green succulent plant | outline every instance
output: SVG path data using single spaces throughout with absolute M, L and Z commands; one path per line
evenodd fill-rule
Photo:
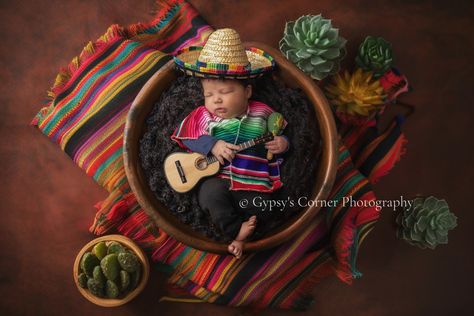
M 345 46 L 347 41 L 339 35 L 338 29 L 332 27 L 331 20 L 325 19 L 320 15 L 305 15 L 300 17 L 295 21 L 286 22 L 283 38 L 279 42 L 280 49 L 285 56 L 303 71 L 314 79 L 321 80 L 328 76 L 337 73 L 340 68 L 340 62 L 346 53 Z
M 393 59 L 392 54 L 392 45 L 381 37 L 377 37 L 367 36 L 364 41 L 360 44 L 356 58 L 356 64 L 361 68 L 366 71 L 371 71 L 374 75 L 375 79 L 381 76 L 392 66 Z
M 457 217 L 449 210 L 449 206 L 445 200 L 431 196 L 426 198 L 415 198 L 411 206 L 404 209 L 397 216 L 396 221 L 399 226 L 397 232 L 397 237 L 408 242 L 410 244 L 425 249 L 427 248 L 434 249 L 440 244 L 448 244 L 448 232 L 457 226 Z

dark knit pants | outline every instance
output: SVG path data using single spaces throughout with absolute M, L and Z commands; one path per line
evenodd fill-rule
M 198 189 L 198 197 L 201 208 L 209 214 L 213 223 L 216 225 L 229 240 L 234 240 L 240 230 L 242 223 L 253 215 L 257 215 L 257 225 L 256 230 L 267 225 L 272 218 L 272 213 L 267 210 L 262 211 L 262 207 L 255 207 L 253 204 L 254 198 L 259 203 L 263 200 L 267 200 L 271 199 L 271 193 L 265 193 L 253 191 L 237 190 L 229 190 L 230 184 L 230 180 L 216 177 L 213 177 L 204 179 Z M 249 202 L 246 207 L 242 207 L 238 202 L 244 199 Z

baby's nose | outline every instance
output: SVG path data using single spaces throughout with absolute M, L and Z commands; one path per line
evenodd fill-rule
M 215 96 L 214 99 L 214 103 L 221 103 L 222 102 L 222 98 L 219 96 Z

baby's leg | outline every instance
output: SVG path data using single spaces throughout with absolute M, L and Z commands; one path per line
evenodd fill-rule
M 263 201 L 267 201 L 271 200 L 272 196 L 270 193 L 265 193 L 253 191 L 238 190 L 236 191 L 231 191 L 234 202 L 234 207 L 240 211 L 238 213 L 245 214 L 247 218 L 250 217 L 248 220 L 243 222 L 241 230 L 236 238 L 228 247 L 228 251 L 234 254 L 238 259 L 241 256 L 244 243 L 251 235 L 253 235 L 257 225 L 265 229 L 265 226 L 271 223 L 275 216 L 275 212 L 269 210 L 268 208 L 262 207 Z M 265 231 L 260 231 L 262 235 Z
M 247 215 L 243 218 L 245 219 L 256 215 L 258 224 L 258 232 L 261 233 L 266 226 L 270 225 L 277 215 L 280 210 L 274 209 L 270 210 L 269 203 L 272 198 L 272 194 L 263 192 L 239 190 L 240 191 L 232 191 L 233 199 L 234 197 L 235 206 L 239 209 L 240 213 Z M 240 202 L 245 200 L 245 204 Z
M 198 197 L 200 205 L 203 209 L 209 213 L 214 224 L 229 238 L 234 241 L 228 247 L 228 251 L 238 258 L 242 255 L 243 242 L 248 236 L 252 234 L 255 229 L 256 223 L 256 216 L 244 222 L 234 206 L 232 193 L 229 190 L 229 181 L 225 179 L 215 177 L 204 180 L 200 185 L 198 191 Z
M 240 232 L 242 224 L 242 218 L 236 211 L 233 204 L 231 192 L 229 189 L 229 181 L 225 179 L 215 177 L 211 177 L 204 180 L 200 185 L 198 191 L 198 198 L 201 208 L 209 213 L 212 221 L 222 232 L 227 237 L 230 239 L 235 239 Z
M 257 223 L 257 219 L 256 216 L 252 216 L 246 221 L 242 223 L 241 228 L 238 235 L 237 236 L 231 243 L 228 247 L 228 251 L 233 254 L 238 259 L 240 258 L 242 253 L 244 241 L 254 232 Z
M 242 224 L 239 232 L 235 238 L 235 240 L 242 241 L 246 240 L 254 231 L 257 223 L 257 216 L 253 216 L 248 219 L 248 220 L 243 222 Z

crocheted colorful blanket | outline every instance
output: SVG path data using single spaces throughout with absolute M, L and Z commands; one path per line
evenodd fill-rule
M 138 204 L 126 178 L 122 158 L 123 132 L 126 116 L 133 100 L 147 80 L 168 61 L 178 50 L 191 45 L 202 45 L 212 30 L 193 8 L 183 0 L 158 0 L 157 5 L 159 9 L 154 20 L 146 24 L 137 24 L 126 27 L 114 25 L 96 42 L 88 44 L 79 56 L 60 72 L 50 93 L 50 100 L 31 122 L 67 153 L 78 166 L 110 192 L 109 197 L 96 205 L 97 213 L 90 231 L 98 236 L 114 230 L 135 240 L 163 270 L 170 273 L 169 284 L 173 291 L 167 299 L 179 299 L 183 293 L 197 300 L 234 306 L 274 307 L 299 309 L 306 308 L 311 299 L 309 295 L 316 281 L 327 275 L 335 274 L 347 284 L 360 275 L 355 266 L 357 254 L 361 243 L 373 227 L 379 215 L 374 206 L 344 205 L 340 202 L 333 207 L 323 209 L 307 228 L 291 240 L 273 249 L 246 255 L 238 261 L 229 255 L 219 255 L 194 249 L 175 240 L 159 228 Z M 400 130 L 401 120 L 396 120 L 384 133 L 379 133 L 373 120 L 362 126 L 341 129 L 337 177 L 329 199 L 341 200 L 350 196 L 357 201 L 375 201 L 371 184 L 390 170 L 403 152 L 404 137 Z

